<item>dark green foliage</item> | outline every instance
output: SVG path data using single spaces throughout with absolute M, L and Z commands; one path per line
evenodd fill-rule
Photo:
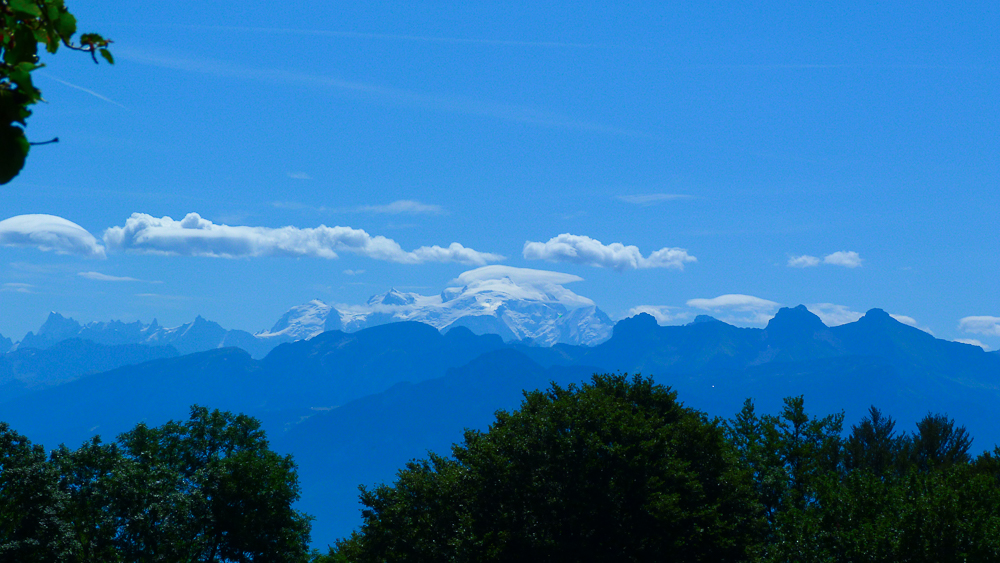
M 454 459 L 431 455 L 428 460 L 409 463 L 393 484 L 362 491 L 365 522 L 359 533 L 339 543 L 331 557 L 352 561 L 738 561 L 744 559 L 754 520 L 747 474 L 735 470 L 735 459 L 719 426 L 676 401 L 676 394 L 646 378 L 602 374 L 583 386 L 528 392 L 519 411 L 499 413 L 487 433 L 467 432 L 464 443 L 453 448 Z
M 820 524 L 820 505 L 818 501 L 828 486 L 830 476 L 840 474 L 843 464 L 841 442 L 842 414 L 813 419 L 805 413 L 803 397 L 787 398 L 780 416 L 765 415 L 759 418 L 755 414 L 752 402 L 748 400 L 736 418 L 727 425 L 727 433 L 739 452 L 739 456 L 752 475 L 758 508 L 767 525 L 765 533 L 761 536 L 755 552 L 756 557 L 766 561 L 809 560 L 816 553 L 827 532 Z
M 53 561 L 62 560 L 73 551 L 74 543 L 69 524 L 60 514 L 68 503 L 68 495 L 57 486 L 57 474 L 47 462 L 44 450 L 10 429 L 5 423 L 0 423 L 0 562 Z
M 113 64 L 113 58 L 107 47 L 111 41 L 92 33 L 81 34 L 78 45 L 72 41 L 77 25 L 75 17 L 66 9 L 63 0 L 0 0 L 0 184 L 5 184 L 18 174 L 23 167 L 30 145 L 22 129 L 31 113 L 29 107 L 41 100 L 41 93 L 33 84 L 31 73 L 44 65 L 39 63 L 38 46 L 42 44 L 49 53 L 56 53 L 60 46 L 89 53 L 96 64 L 98 52 L 108 62 Z
M 910 448 L 910 442 L 903 436 L 897 436 L 895 432 L 895 422 L 891 417 L 883 415 L 880 410 L 872 406 L 867 417 L 857 425 L 852 427 L 852 432 L 845 445 L 847 469 L 868 471 L 877 476 L 883 476 L 892 471 L 898 472 L 905 469 L 906 462 L 905 458 Z
M 942 414 L 929 414 L 917 423 L 917 432 L 913 435 L 911 449 L 911 458 L 913 463 L 923 470 L 958 464 L 965 464 L 972 460 L 968 452 L 973 441 L 964 427 L 955 427 L 955 421 Z
M 258 422 L 250 417 L 193 407 L 188 422 L 171 422 L 154 429 L 141 424 L 111 445 L 95 439 L 76 450 L 60 447 L 47 458 L 42 450 L 0 424 L 0 561 L 107 561 L 302 562 L 308 558 L 309 519 L 290 507 L 300 496 L 292 460 L 271 452 Z
M 143 485 L 135 490 L 140 495 L 132 503 L 151 508 L 149 519 L 133 520 L 140 525 L 133 533 L 148 540 L 156 549 L 171 550 L 179 544 L 188 546 L 184 560 L 225 561 L 255 560 L 265 554 L 277 561 L 291 561 L 301 557 L 309 527 L 307 519 L 290 508 L 299 495 L 292 459 L 271 452 L 258 421 L 249 417 L 194 407 L 188 423 L 170 422 L 158 428 L 149 428 L 142 424 L 120 438 L 121 450 L 132 464 L 130 474 Z M 151 546 L 137 546 L 148 551 Z
M 806 417 L 800 399 L 787 399 L 781 416 L 756 418 L 749 402 L 729 425 L 729 434 L 755 476 L 755 490 L 768 520 L 768 532 L 761 537 L 753 560 L 769 562 L 867 562 L 1000 561 L 1000 461 L 987 453 L 970 465 L 968 451 L 971 441 L 965 430 L 943 415 L 929 415 L 920 421 L 913 436 L 896 436 L 893 421 L 873 407 L 845 442 L 839 439 L 841 415 L 819 419 Z
M 597 375 L 590 385 L 527 393 L 519 412 L 500 412 L 487 433 L 469 432 L 450 458 L 434 455 L 408 464 L 394 484 L 362 491 L 365 523 L 360 530 L 315 561 L 605 561 L 742 561 L 766 563 L 807 562 L 1000 562 L 1000 447 L 971 461 L 969 433 L 944 415 L 928 414 L 911 434 L 897 434 L 894 420 L 874 408 L 842 438 L 843 413 L 818 418 L 807 414 L 802 397 L 787 398 L 780 414 L 758 416 L 750 399 L 736 416 L 721 427 L 677 402 L 675 394 L 647 379 Z

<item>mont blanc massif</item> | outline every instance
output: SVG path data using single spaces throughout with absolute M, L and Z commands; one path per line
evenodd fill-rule
M 929 411 L 954 414 L 976 440 L 974 450 L 990 449 L 1000 441 L 994 407 L 1000 397 L 1000 356 L 975 346 L 938 339 L 875 308 L 854 322 L 829 327 L 804 306 L 780 309 L 764 328 L 740 328 L 704 315 L 684 325 L 661 326 L 647 313 L 614 322 L 590 300 L 564 288 L 565 278 L 519 278 L 515 268 L 498 275 L 487 267 L 465 273 L 437 296 L 391 290 L 357 306 L 333 305 L 316 300 L 291 308 L 268 330 L 256 333 L 226 329 L 202 317 L 173 329 L 153 323 L 94 322 L 83 324 L 53 312 L 39 330 L 16 342 L 0 336 L 0 397 L 5 421 L 38 444 L 75 446 L 97 435 L 115 437 L 141 421 L 153 425 L 184 418 L 192 404 L 246 413 L 261 420 L 275 451 L 294 454 L 302 486 L 301 509 L 315 516 L 313 542 L 322 546 L 350 533 L 360 522 L 356 486 L 388 482 L 406 461 L 431 451 L 446 452 L 467 428 L 485 429 L 498 409 L 515 409 L 525 390 L 583 382 L 595 373 L 619 372 L 648 374 L 677 391 L 684 403 L 714 416 L 730 417 L 751 397 L 762 412 L 776 412 L 784 397 L 802 395 L 811 413 L 844 412 L 848 424 L 859 420 L 872 404 L 891 414 L 907 429 Z

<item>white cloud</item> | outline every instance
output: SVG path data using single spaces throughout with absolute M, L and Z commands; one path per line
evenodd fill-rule
M 372 205 L 360 206 L 354 211 L 385 214 L 399 214 L 416 215 L 420 214 L 437 215 L 446 214 L 446 210 L 441 205 L 427 204 L 411 200 L 398 200 L 386 205 Z
M 654 194 L 621 195 L 616 197 L 618 200 L 633 204 L 646 206 L 668 201 L 683 199 L 689 199 L 693 196 L 681 194 L 652 193 Z
M 709 299 L 701 298 L 691 299 L 686 302 L 688 306 L 706 310 L 719 309 L 728 309 L 740 311 L 747 311 L 770 310 L 777 308 L 780 304 L 772 301 L 752 296 L 740 294 L 728 294 Z
M 178 222 L 169 217 L 156 218 L 147 214 L 133 213 L 123 227 L 111 227 L 104 232 L 104 242 L 110 249 L 155 254 L 217 257 L 308 256 L 332 259 L 338 257 L 337 252 L 352 252 L 375 259 L 407 264 L 430 262 L 454 262 L 477 265 L 503 260 L 502 255 L 480 252 L 453 242 L 447 247 L 425 246 L 406 252 L 394 240 L 381 236 L 372 236 L 363 230 L 337 226 L 333 227 L 299 228 L 291 226 L 276 228 L 222 225 L 203 219 L 196 213 L 190 213 Z
M 924 326 L 919 326 L 917 322 L 914 318 L 904 315 L 890 314 L 890 318 L 891 317 L 901 323 L 918 329 L 933 335 L 933 331 L 929 328 Z
M 990 351 L 989 347 L 980 341 L 976 339 L 955 339 L 954 341 L 956 342 L 973 345 L 973 346 L 977 346 L 981 348 L 985 351 Z
M 366 272 L 364 271 L 366 270 L 357 270 L 347 269 L 342 272 L 346 275 L 353 276 L 360 275 Z
M 466 287 L 477 292 L 495 292 L 512 295 L 522 299 L 548 302 L 556 301 L 570 308 L 595 306 L 594 302 L 565 288 L 563 284 L 584 281 L 580 276 L 551 271 L 496 265 L 491 265 L 464 272 L 448 284 Z M 461 289 L 459 288 L 448 288 L 446 292 Z
M 305 172 L 289 172 L 287 174 L 289 178 L 300 180 L 312 180 L 313 178 Z
M 626 246 L 620 243 L 603 244 L 599 241 L 586 236 L 580 236 L 567 233 L 553 238 L 546 242 L 526 242 L 523 249 L 523 256 L 527 259 L 542 259 L 554 262 L 566 262 L 601 267 L 606 267 L 621 271 L 628 269 L 653 268 L 660 267 L 683 269 L 685 263 L 697 261 L 695 257 L 688 254 L 684 248 L 663 248 L 652 253 L 644 258 L 636 246 Z
M 849 268 L 854 268 L 862 266 L 862 260 L 857 252 L 851 251 L 838 251 L 824 257 L 823 263 L 827 264 L 841 266 Z
M 145 282 L 145 280 L 129 277 L 123 277 L 107 275 L 99 272 L 89 271 L 91 272 L 78 272 L 78 276 L 97 281 L 120 282 Z M 154 284 L 159 282 L 150 282 Z
M 857 252 L 851 251 L 839 251 L 826 255 L 823 259 L 810 255 L 806 255 L 790 256 L 786 266 L 800 268 L 814 267 L 823 264 L 840 266 L 850 268 L 855 268 L 861 266 L 863 261 Z
M 448 284 L 467 285 L 477 281 L 492 280 L 510 278 L 515 284 L 524 285 L 552 284 L 561 285 L 569 283 L 583 281 L 581 277 L 575 275 L 552 271 L 523 268 L 499 265 L 489 265 L 464 272 Z
M 32 290 L 35 286 L 25 283 L 16 283 L 13 282 L 9 283 L 5 283 L 1 288 L 0 286 L 0 291 L 5 292 L 29 293 L 34 293 Z
M 806 255 L 799 256 L 793 256 L 789 258 L 787 265 L 790 267 L 799 267 L 797 268 L 813 267 L 819 265 L 820 259 L 814 256 Z
M 892 318 L 903 324 L 914 327 L 917 327 L 917 321 L 911 317 L 905 315 L 889 314 Z
M 863 313 L 852 310 L 845 306 L 829 303 L 818 303 L 814 304 L 806 305 L 808 310 L 819 317 L 826 326 L 830 327 L 837 326 L 857 321 L 863 316 Z
M 679 321 L 685 320 L 690 317 L 689 313 L 682 311 L 676 311 L 676 307 L 647 305 L 639 305 L 628 310 L 624 316 L 626 318 L 630 318 L 642 313 L 649 314 L 654 317 L 659 325 L 665 325 Z
M 996 336 L 1000 336 L 1000 317 L 988 316 L 970 316 L 961 318 L 959 328 L 965 332 Z
M 98 242 L 96 238 L 80 226 L 61 217 L 43 214 L 28 214 L 13 217 L 0 221 L 0 245 L 35 247 L 44 251 L 54 251 L 60 254 L 73 254 L 87 257 L 105 258 L 105 250 Z
M 774 316 L 774 312 L 781 304 L 753 296 L 738 294 L 727 294 L 710 299 L 702 298 L 690 299 L 685 303 L 690 307 L 711 311 L 724 315 L 719 318 L 726 322 L 737 324 L 743 323 L 748 324 L 765 324 Z

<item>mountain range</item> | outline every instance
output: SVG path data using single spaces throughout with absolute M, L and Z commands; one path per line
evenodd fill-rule
M 765 328 L 739 328 L 706 316 L 684 326 L 660 326 L 645 313 L 616 323 L 608 340 L 594 346 L 565 344 L 543 347 L 455 326 L 446 332 L 421 322 L 396 322 L 350 332 L 334 330 L 277 346 L 260 361 L 238 348 L 220 348 L 192 354 L 161 358 L 90 375 L 0 401 L 1 419 L 32 440 L 50 447 L 63 443 L 76 446 L 96 434 L 112 437 L 141 421 L 153 425 L 185 417 L 190 404 L 243 412 L 261 418 L 275 449 L 295 455 L 303 489 L 302 509 L 316 516 L 314 539 L 319 547 L 349 533 L 359 523 L 356 485 L 388 481 L 409 458 L 425 456 L 428 450 L 446 453 L 466 428 L 486 429 L 496 410 L 517 408 L 522 390 L 582 382 L 595 372 L 643 373 L 677 390 L 682 401 L 713 416 L 731 417 L 748 397 L 754 399 L 759 412 L 778 413 L 783 397 L 804 395 L 808 412 L 821 415 L 844 411 L 848 425 L 858 421 L 872 404 L 895 418 L 904 432 L 928 412 L 946 412 L 968 428 L 977 451 L 992 449 L 1000 440 L 996 411 L 1000 403 L 1000 356 L 970 345 L 937 339 L 874 308 L 856 322 L 829 328 L 803 306 L 781 309 Z
M 523 270 L 486 267 L 464 273 L 455 281 L 464 284 L 446 289 L 437 295 L 427 296 L 399 291 L 394 288 L 383 294 L 373 296 L 363 306 L 335 306 L 316 300 L 291 308 L 270 329 L 253 334 L 240 330 L 228 330 L 199 316 L 192 322 L 171 328 L 161 326 L 155 319 L 150 323 L 117 321 L 81 323 L 52 311 L 37 332 L 30 332 L 17 344 L 0 335 L 0 354 L 29 348 L 47 349 L 63 341 L 76 338 L 106 345 L 141 344 L 155 346 L 171 346 L 183 354 L 228 347 L 240 347 L 258 360 L 280 344 L 312 338 L 326 331 L 337 330 L 349 333 L 394 322 L 418 321 L 445 332 L 462 325 L 476 334 L 498 334 L 505 341 L 529 341 L 542 347 L 558 343 L 595 345 L 610 337 L 613 326 L 611 319 L 590 300 L 575 294 L 557 283 L 567 279 L 543 280 L 526 277 Z

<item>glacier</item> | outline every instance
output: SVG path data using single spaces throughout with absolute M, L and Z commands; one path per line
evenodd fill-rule
M 284 341 L 307 339 L 329 330 L 352 332 L 392 322 L 407 321 L 423 322 L 445 332 L 457 326 L 464 326 L 476 334 L 498 334 L 506 341 L 526 341 L 539 346 L 551 346 L 558 343 L 592 346 L 602 343 L 611 337 L 614 322 L 591 301 L 564 287 L 564 283 L 579 281 L 578 277 L 565 274 L 504 266 L 488 266 L 466 272 L 453 281 L 463 284 L 446 288 L 438 295 L 423 295 L 391 289 L 383 294 L 373 296 L 363 305 L 332 305 L 316 299 L 287 311 L 270 330 L 254 334 L 257 338 Z

